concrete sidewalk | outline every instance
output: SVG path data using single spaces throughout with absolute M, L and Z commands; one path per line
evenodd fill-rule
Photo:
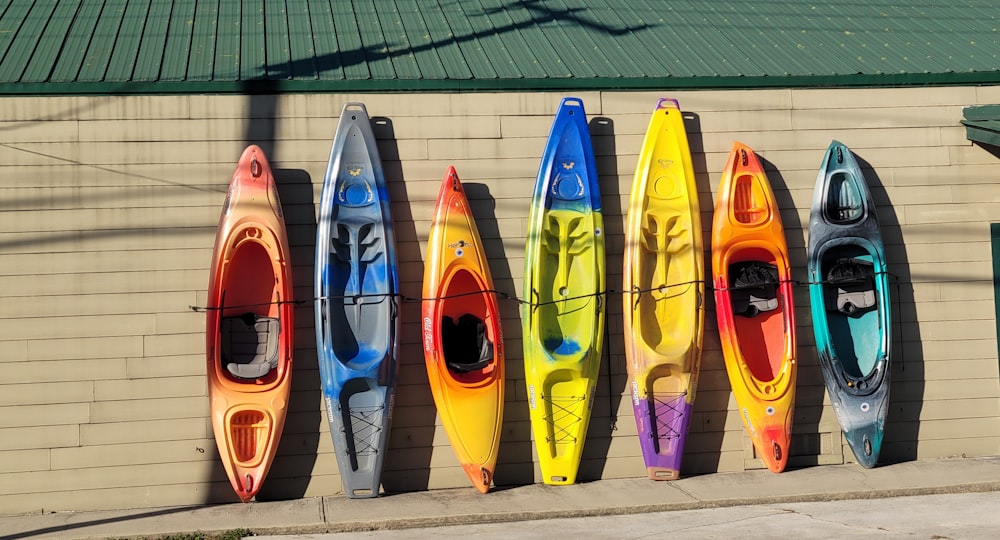
M 782 503 L 969 492 L 1000 491 L 1000 457 L 983 458 L 924 460 L 865 469 L 855 464 L 810 467 L 774 474 L 764 470 L 739 473 L 719 473 L 685 478 L 672 482 L 656 482 L 641 478 L 604 480 L 568 486 L 532 485 L 498 489 L 486 495 L 477 494 L 472 487 L 389 495 L 375 499 L 351 500 L 340 496 L 275 502 L 133 510 L 0 516 L 0 538 L 12 539 L 38 537 L 62 539 L 153 537 L 175 533 L 216 532 L 245 528 L 260 534 L 295 534 L 409 528 L 455 524 L 493 523 L 550 518 L 628 514 L 755 504 Z

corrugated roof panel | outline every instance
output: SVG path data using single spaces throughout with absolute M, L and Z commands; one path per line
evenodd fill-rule
M 481 8 L 474 4 L 455 1 L 441 4 L 440 24 L 446 36 L 457 44 L 460 51 L 461 60 L 470 72 L 470 77 L 480 79 L 495 79 L 499 77 L 517 77 L 520 72 L 508 68 L 512 65 L 513 61 L 499 40 L 489 45 L 482 40 L 483 35 L 474 25 L 473 20 L 482 23 Z M 465 10 L 468 4 L 469 11 Z
M 444 72 L 433 50 L 427 47 L 427 36 L 422 26 L 412 21 L 413 13 L 402 14 L 398 3 L 386 1 L 382 3 L 376 3 L 377 8 L 375 20 L 381 24 L 381 33 L 385 40 L 385 57 L 392 65 L 395 79 L 416 80 L 424 78 L 426 70 L 426 78 L 442 79 Z M 408 33 L 406 25 L 408 19 L 413 31 Z
M 4 83 L 18 81 L 31 83 L 42 82 L 48 80 L 61 49 L 62 42 L 73 22 L 80 4 L 80 0 L 64 0 L 54 2 L 56 7 L 43 31 L 36 36 L 34 53 L 25 56 L 26 66 L 18 73 L 16 69 L 8 72 L 0 65 L 0 77 Z
M 637 33 L 643 41 L 650 43 L 650 50 L 657 62 L 668 70 L 660 76 L 679 77 L 705 76 L 710 77 L 756 75 L 755 66 L 747 62 L 733 63 L 739 59 L 732 49 L 730 41 L 723 39 L 724 32 L 720 32 L 698 9 L 692 2 L 672 2 L 667 5 L 657 2 L 640 1 L 633 4 L 633 10 L 642 15 L 643 21 L 649 26 Z
M 640 57 L 645 48 L 637 38 L 634 31 L 640 31 L 643 27 L 639 25 L 632 27 L 623 19 L 619 10 L 605 7 L 590 10 L 595 24 L 586 25 L 584 29 L 590 39 L 590 44 L 604 57 L 603 61 L 613 67 L 613 71 L 620 77 L 640 77 L 648 75 L 651 66 L 640 67 L 639 63 L 647 64 L 646 58 Z M 610 36 L 611 40 L 603 39 Z
M 241 3 L 231 1 L 224 1 L 219 3 L 218 21 L 216 32 L 217 44 L 215 50 L 215 56 L 212 63 L 212 80 L 219 81 L 238 81 L 240 76 Z
M 240 80 L 245 81 L 262 79 L 267 76 L 266 66 L 267 62 L 266 45 L 266 36 L 263 0 L 242 0 L 240 15 L 240 47 L 239 52 L 240 74 Z
M 314 80 L 318 78 L 318 72 L 316 64 L 316 50 L 314 45 L 312 24 L 308 4 L 304 2 L 289 3 L 287 11 L 289 38 L 289 48 L 292 65 L 292 77 L 299 80 Z
M 523 79 L 527 77 L 545 77 L 545 71 L 535 63 L 525 61 L 523 49 L 509 47 L 483 4 L 470 3 L 469 21 L 472 31 L 483 45 L 483 51 L 490 59 L 491 64 L 496 71 L 498 76 L 508 79 Z M 516 50 L 519 60 L 513 57 Z
M 150 6 L 147 2 L 131 2 L 126 6 L 121 25 L 109 63 L 105 79 L 110 82 L 127 82 L 132 80 L 136 59 Z
M 285 0 L 265 0 L 264 7 L 265 52 L 266 56 L 265 67 L 268 78 L 274 80 L 289 79 L 293 78 L 292 60 L 289 41 L 289 32 Z
M 309 0 L 308 3 L 316 66 L 318 78 L 338 80 L 346 76 L 341 62 L 335 27 L 335 23 L 332 9 L 328 0 Z
M 197 2 L 192 23 L 191 44 L 188 60 L 186 80 L 193 81 L 209 81 L 213 79 L 215 56 L 215 50 L 218 37 L 217 32 L 219 21 L 218 15 L 219 5 L 218 1 L 208 1 L 202 0 Z
M 339 2 L 333 1 L 332 9 L 334 29 L 338 46 L 338 62 L 344 72 L 344 79 L 349 80 L 367 80 L 373 78 L 370 68 L 365 55 L 364 48 L 359 29 L 354 19 L 355 11 L 345 2 Z
M 4 43 L 0 43 L 0 49 L 7 49 L 0 52 L 0 83 L 17 82 L 22 76 L 47 26 L 56 7 L 56 1 L 48 0 L 35 3 L 28 14 L 23 16 L 23 23 L 14 31 L 7 27 L 10 22 L 16 21 L 15 14 L 10 14 L 10 19 L 5 15 L 0 21 L 0 35 Z
M 11 5 L 3 6 L 0 17 L 0 58 L 4 58 L 15 41 L 20 31 L 24 25 L 27 17 L 31 9 L 32 5 L 26 2 L 18 2 Z
M 167 31 L 167 39 L 160 71 L 160 81 L 182 81 L 186 79 L 193 29 L 193 21 L 195 10 L 195 0 L 178 0 L 173 2 L 173 6 Z
M 361 0 L 354 3 L 353 21 L 357 28 L 361 43 L 357 52 L 359 59 L 367 63 L 371 78 L 377 80 L 389 80 L 397 78 L 396 69 L 392 60 L 390 47 L 398 43 L 383 32 L 383 26 L 375 6 L 370 0 Z M 399 60 L 404 67 L 408 61 L 415 69 L 409 73 L 416 71 L 411 53 L 408 58 Z M 350 20 L 339 19 L 350 26 Z M 395 32 L 391 25 L 387 32 Z M 387 14 L 387 19 L 392 20 L 392 16 Z M 387 21 L 386 26 L 393 24 Z M 352 17 L 349 12 L 346 17 Z
M 484 8 L 492 14 L 495 27 L 506 36 L 515 36 L 518 42 L 513 45 L 523 53 L 530 53 L 529 59 L 538 64 L 545 78 L 567 78 L 573 75 L 572 71 L 563 60 L 560 54 L 555 51 L 542 30 L 538 29 L 538 21 L 534 12 L 527 10 L 517 10 L 507 9 L 506 5 L 498 1 L 492 0 L 483 0 Z
M 164 2 L 152 2 L 145 23 L 141 40 L 138 49 L 132 76 L 134 82 L 153 82 L 159 79 L 161 66 L 164 58 L 168 27 L 170 22 L 171 4 Z
M 578 46 L 579 23 L 581 22 L 576 14 L 567 10 L 557 8 L 550 4 L 526 4 L 527 11 L 533 24 L 523 30 L 533 36 L 533 46 L 550 51 L 560 51 L 555 56 L 556 62 L 561 64 L 561 69 L 565 69 L 568 76 L 577 76 L 591 78 L 598 75 Z M 565 44 L 564 48 L 559 46 Z
M 426 46 L 421 46 L 418 57 L 421 62 L 421 71 L 425 70 L 425 58 L 432 57 L 437 60 L 442 71 L 438 77 L 449 79 L 471 79 L 473 75 L 462 48 L 456 40 L 444 15 L 443 10 L 437 1 L 421 0 L 398 0 L 397 4 L 412 11 L 412 17 L 408 14 L 404 17 L 405 21 L 418 22 L 428 38 Z M 412 33 L 409 27 L 407 33 Z
M 82 66 L 83 60 L 93 36 L 94 31 L 101 14 L 104 0 L 85 0 L 81 6 L 61 46 L 62 51 L 57 60 L 49 81 L 54 82 L 76 82 Z
M 386 28 L 391 28 L 393 33 L 386 32 L 390 47 L 390 52 L 399 79 L 447 79 L 447 74 L 444 65 L 438 55 L 438 47 L 432 41 L 419 9 L 414 2 L 406 0 L 398 0 L 381 4 L 380 19 Z M 413 65 L 409 65 L 412 58 Z
M 101 82 L 105 80 L 108 67 L 121 26 L 122 20 L 128 0 L 106 0 L 101 10 L 101 14 L 94 29 L 93 38 L 88 45 L 86 55 L 77 78 L 78 82 Z
M 790 0 L 752 1 L 729 3 L 694 0 L 555 0 L 515 2 L 505 0 L 16 0 L 0 1 L 0 94 L 22 93 L 227 91 L 231 92 L 442 89 L 483 90 L 505 89 L 714 87 L 933 84 L 979 84 L 1000 82 L 1000 13 L 994 1 L 972 0 L 901 2 L 894 0 L 828 0 L 821 4 Z

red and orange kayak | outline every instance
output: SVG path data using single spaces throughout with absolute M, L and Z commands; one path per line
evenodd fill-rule
M 741 418 L 759 457 L 772 472 L 781 472 L 787 464 L 796 382 L 796 343 L 792 287 L 787 246 L 781 220 L 772 190 L 759 160 L 751 148 L 738 142 L 733 147 L 723 174 L 715 209 L 712 232 L 712 260 L 717 318 L 725 363 Z
M 483 494 L 489 490 L 495 469 L 501 432 L 504 401 L 504 352 L 499 310 L 487 259 L 468 200 L 454 167 L 449 167 L 442 182 L 430 231 L 423 283 L 422 320 L 424 356 L 433 397 L 443 425 L 460 463 L 474 486 Z
M 208 387 L 214 432 L 220 455 L 234 490 L 243 502 L 247 502 L 257 494 L 274 458 L 286 416 L 292 371 L 293 319 L 291 268 L 285 225 L 273 175 L 266 157 L 259 147 L 251 145 L 243 153 L 231 182 L 218 227 L 209 284 L 206 333 Z

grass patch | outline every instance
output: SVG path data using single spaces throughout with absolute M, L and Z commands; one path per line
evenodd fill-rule
M 240 540 L 241 538 L 254 536 L 253 532 L 249 529 L 236 529 L 218 533 L 204 533 L 200 532 L 192 533 L 182 533 L 163 536 L 151 537 L 142 537 L 141 540 Z

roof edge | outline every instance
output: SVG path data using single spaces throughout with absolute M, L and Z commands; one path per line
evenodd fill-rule
M 954 73 L 815 75 L 716 77 L 570 78 L 505 79 L 404 79 L 328 81 L 316 80 L 182 81 L 66 83 L 20 83 L 0 85 L 0 96 L 145 95 L 232 94 L 327 93 L 453 92 L 541 91 L 585 91 L 704 90 L 782 88 L 844 88 L 859 87 L 1000 85 L 1000 71 L 985 72 Z

